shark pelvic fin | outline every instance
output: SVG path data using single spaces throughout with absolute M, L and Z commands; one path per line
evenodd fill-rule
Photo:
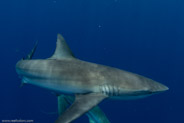
M 60 115 L 64 114 L 63 113 L 67 108 L 70 104 L 66 99 L 65 95 L 61 94 L 62 95 L 57 96 L 58 100 L 58 114 Z M 68 96 L 68 98 L 69 98 L 69 97 Z
M 76 97 L 74 103 L 60 116 L 59 117 L 56 121 L 55 123 L 67 123 L 71 122 L 76 119 L 82 115 L 87 112 L 107 97 L 106 95 L 99 93 L 88 93 L 90 94 L 80 95 L 76 95 Z
M 52 57 L 48 59 L 59 59 L 70 58 L 74 58 L 74 56 L 67 44 L 65 40 L 62 35 L 58 34 L 57 36 L 57 40 L 56 47 L 55 51 Z

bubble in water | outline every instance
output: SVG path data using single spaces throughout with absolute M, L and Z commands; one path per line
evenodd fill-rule
M 99 25 L 97 26 L 100 28 L 103 26 Z

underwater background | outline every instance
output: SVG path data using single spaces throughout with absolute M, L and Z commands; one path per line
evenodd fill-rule
M 83 60 L 115 67 L 140 74 L 153 79 L 168 86 L 171 90 L 144 99 L 124 101 L 122 100 L 106 100 L 99 104 L 99 105 L 112 123 L 184 123 L 184 0 L 0 0 L 0 51 L 1 55 L 0 64 L 0 73 L 1 77 L 0 82 L 0 122 L 3 120 L 12 120 L 16 119 L 29 120 L 34 120 L 34 123 L 53 123 L 57 118 L 57 100 L 56 95 L 47 90 L 27 84 L 20 88 L 21 81 L 15 71 L 15 66 L 16 62 L 29 53 L 38 39 L 38 47 L 34 58 L 47 58 L 51 56 L 55 49 L 56 39 L 57 33 L 61 33 L 64 37 L 76 57 Z M 87 116 L 82 116 L 73 123 L 88 123 Z

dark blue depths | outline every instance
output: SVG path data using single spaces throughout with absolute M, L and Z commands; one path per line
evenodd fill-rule
M 183 76 L 184 64 L 184 2 L 181 0 L 94 0 L 13 0 L 5 1 L 0 1 L 0 49 L 1 57 L 0 64 L 1 68 L 0 73 L 1 77 L 0 86 L 0 120 L 11 119 L 32 119 L 36 123 L 52 123 L 57 117 L 57 107 L 56 96 L 47 90 L 30 85 L 26 85 L 20 88 L 20 80 L 15 71 L 15 66 L 16 62 L 28 53 L 37 39 L 39 41 L 38 48 L 36 52 L 35 58 L 46 58 L 52 55 L 55 48 L 56 34 L 61 33 L 64 37 L 77 58 L 88 61 L 107 65 L 134 72 L 149 77 L 162 83 L 168 86 L 170 90 L 166 92 L 143 99 L 126 101 L 116 100 L 106 100 L 100 104 L 100 106 L 112 123 L 184 123 L 183 113 L 184 115 L 184 88 L 184 80 Z M 77 123 L 87 122 L 87 118 L 84 116 L 75 121 Z

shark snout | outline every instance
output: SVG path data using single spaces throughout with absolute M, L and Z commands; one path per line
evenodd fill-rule
M 156 82 L 154 82 L 154 84 L 152 86 L 151 91 L 154 92 L 161 92 L 169 90 L 170 89 L 166 86 L 160 83 Z

